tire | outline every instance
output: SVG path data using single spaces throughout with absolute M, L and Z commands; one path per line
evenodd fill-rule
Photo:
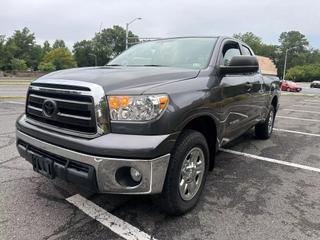
M 291 89 L 289 88 L 287 88 L 286 91 L 291 92 Z
M 209 149 L 205 137 L 200 132 L 192 130 L 184 130 L 180 136 L 172 153 L 167 172 L 167 174 L 163 189 L 162 194 L 155 199 L 157 205 L 159 205 L 162 210 L 168 214 L 176 216 L 181 215 L 189 211 L 195 207 L 199 199 L 205 183 L 209 165 Z M 182 182 L 186 183 L 181 186 L 189 185 L 185 188 L 179 187 Z M 194 156 L 195 161 L 191 161 L 191 156 Z M 197 171 L 202 171 L 202 174 L 197 174 Z M 195 163 L 197 164 L 190 166 L 191 162 Z M 192 178 L 192 182 L 188 183 Z M 189 169 L 185 168 L 189 166 Z
M 275 110 L 273 106 L 274 105 L 271 105 L 270 110 L 266 119 L 263 123 L 257 124 L 255 127 L 255 134 L 257 138 L 262 139 L 268 139 L 272 135 L 274 122 L 275 116 Z

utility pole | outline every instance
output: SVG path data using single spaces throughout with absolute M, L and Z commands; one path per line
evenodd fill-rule
M 125 49 L 128 49 L 128 41 L 129 27 L 130 23 L 131 24 L 137 20 L 141 20 L 143 18 L 138 17 L 140 18 L 136 18 L 127 23 L 126 24 L 126 34 L 125 45 Z

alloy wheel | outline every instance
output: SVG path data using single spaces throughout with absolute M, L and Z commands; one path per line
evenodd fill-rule
M 189 151 L 184 160 L 182 164 L 182 167 L 180 172 L 179 191 L 181 198 L 186 201 L 191 200 L 197 193 L 201 185 L 201 184 L 205 170 L 205 159 L 203 151 L 198 147 L 194 147 Z

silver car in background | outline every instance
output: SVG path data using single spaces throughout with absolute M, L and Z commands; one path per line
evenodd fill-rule
M 317 81 L 313 81 L 310 85 L 310 88 L 320 88 L 320 80 L 315 80 Z

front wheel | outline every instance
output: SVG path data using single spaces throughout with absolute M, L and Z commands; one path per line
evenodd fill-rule
M 209 149 L 205 137 L 199 132 L 192 130 L 185 130 L 181 135 L 172 153 L 167 172 L 167 176 L 164 185 L 162 194 L 155 200 L 165 212 L 171 215 L 180 215 L 189 211 L 194 208 L 198 201 L 204 186 L 209 164 Z
M 255 134 L 258 138 L 262 139 L 266 139 L 270 138 L 271 134 L 272 134 L 273 130 L 275 115 L 275 108 L 271 105 L 269 113 L 265 121 L 255 126 Z

